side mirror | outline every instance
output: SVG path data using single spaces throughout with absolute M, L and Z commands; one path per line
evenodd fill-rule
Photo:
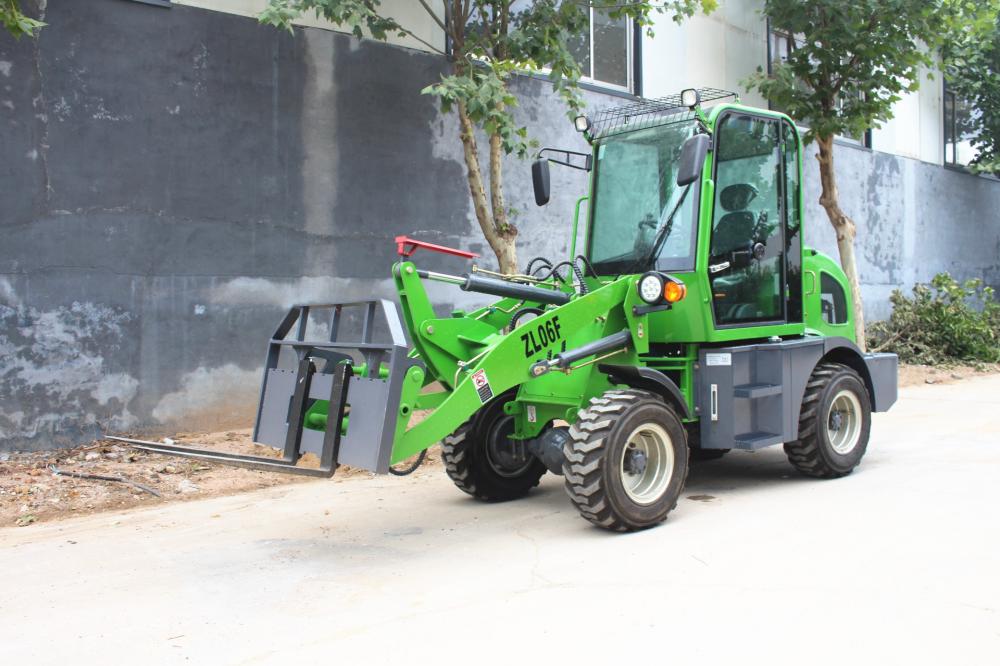
M 711 139 L 707 134 L 697 134 L 684 141 L 680 155 L 676 181 L 678 186 L 686 186 L 699 179 L 706 159 Z
M 539 206 L 544 206 L 550 201 L 550 173 L 548 159 L 541 158 L 534 161 L 532 165 L 532 178 L 535 202 Z

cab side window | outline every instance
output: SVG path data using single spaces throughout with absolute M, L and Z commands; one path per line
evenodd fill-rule
M 834 278 L 826 272 L 822 272 L 820 282 L 820 297 L 822 318 L 828 324 L 844 324 L 848 321 L 846 296 L 844 290 Z
M 717 131 L 716 174 L 716 197 L 711 235 L 709 277 L 712 287 L 715 319 L 718 326 L 783 320 L 786 288 L 784 271 L 785 259 L 784 214 L 786 185 L 783 181 L 780 125 L 776 120 L 741 114 L 731 114 L 723 118 Z

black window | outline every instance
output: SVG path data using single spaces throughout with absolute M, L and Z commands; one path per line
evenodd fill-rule
M 847 305 L 845 292 L 839 283 L 832 276 L 825 272 L 821 272 L 820 286 L 821 310 L 823 320 L 829 324 L 843 324 L 847 322 Z
M 975 157 L 977 152 L 971 142 L 977 135 L 977 125 L 980 115 L 973 105 L 964 99 L 954 91 L 949 89 L 946 83 L 944 93 L 944 163 L 948 165 L 961 166 L 967 166 Z

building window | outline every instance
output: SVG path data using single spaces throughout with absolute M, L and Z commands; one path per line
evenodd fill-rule
M 590 33 L 582 35 L 569 45 L 583 73 L 583 80 L 629 91 L 633 90 L 632 63 L 633 32 L 628 18 L 612 19 L 607 10 L 590 7 Z
M 768 74 L 772 76 L 776 66 L 786 62 L 797 46 L 803 43 L 802 37 L 798 36 L 773 28 L 769 18 L 767 22 L 768 38 L 768 53 L 767 58 Z M 857 136 L 845 135 L 838 135 L 838 139 L 867 148 L 871 148 L 871 130 L 869 129 Z M 784 112 L 784 110 L 769 102 L 768 109 Z M 802 123 L 796 119 L 797 124 L 801 127 Z M 838 104 L 842 105 L 844 100 L 839 100 Z
M 955 166 L 968 166 L 976 156 L 977 152 L 971 142 L 977 135 L 976 129 L 980 114 L 978 110 L 954 91 L 948 89 L 946 82 L 943 95 L 944 125 L 944 164 Z

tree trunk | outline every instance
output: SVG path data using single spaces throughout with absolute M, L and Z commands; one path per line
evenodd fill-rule
M 503 152 L 499 135 L 490 135 L 490 181 L 491 203 L 494 225 L 503 245 L 502 249 L 494 247 L 496 253 L 501 266 L 501 272 L 508 273 L 518 273 L 518 264 L 516 254 L 516 243 L 517 229 L 509 223 L 503 192 L 503 181 L 502 162 Z
M 479 160 L 479 154 L 474 125 L 469 117 L 464 103 L 457 104 L 460 123 L 460 136 L 464 150 L 464 157 L 467 169 L 467 178 L 476 216 L 484 236 L 497 258 L 501 273 L 517 273 L 516 252 L 514 242 L 515 235 L 509 234 L 509 227 L 503 228 L 498 225 L 488 203 Z M 495 190 L 492 197 L 494 208 L 499 200 L 501 209 L 503 204 L 502 190 Z M 491 179 L 494 170 L 491 144 Z M 498 174 L 500 169 L 499 163 L 495 168 Z
M 817 137 L 818 153 L 817 158 L 819 162 L 822 192 L 819 201 L 824 208 L 836 233 L 837 243 L 842 267 L 849 282 L 853 307 L 856 342 L 862 351 L 866 351 L 865 321 L 859 280 L 854 249 L 854 242 L 856 235 L 856 227 L 854 223 L 839 206 L 839 196 L 834 168 L 833 151 L 833 136 Z

